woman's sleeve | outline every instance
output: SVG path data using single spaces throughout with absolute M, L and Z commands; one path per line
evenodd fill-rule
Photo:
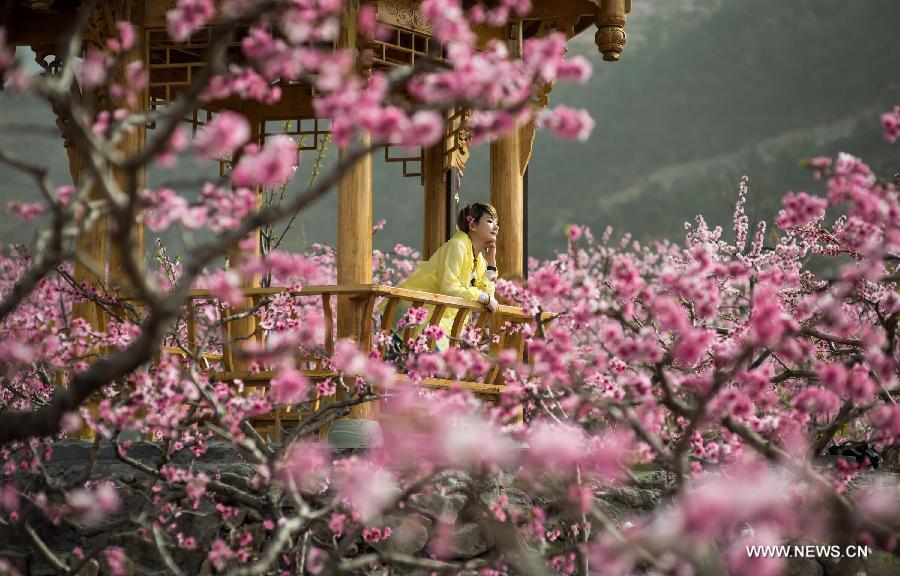
M 439 290 L 442 294 L 477 301 L 481 293 L 481 289 L 467 285 L 461 278 L 461 273 L 465 259 L 470 255 L 466 254 L 465 246 L 457 246 L 455 242 L 453 246 L 449 246 L 442 264 L 439 268 L 438 277 Z

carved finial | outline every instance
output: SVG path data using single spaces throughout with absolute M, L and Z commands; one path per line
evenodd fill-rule
M 626 12 L 629 7 L 625 0 L 603 0 L 599 7 L 595 10 L 595 19 L 598 29 L 595 35 L 595 42 L 605 61 L 618 61 L 627 41 L 625 30 L 626 20 Z

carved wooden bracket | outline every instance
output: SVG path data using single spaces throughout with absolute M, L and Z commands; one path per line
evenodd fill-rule
M 470 131 L 466 128 L 471 112 L 467 109 L 458 109 L 447 119 L 445 140 L 444 167 L 445 171 L 451 168 L 457 168 L 461 175 L 470 156 L 469 148 L 471 135 Z
M 532 120 L 524 124 L 519 127 L 520 170 L 521 174 L 524 175 L 528 165 L 533 150 L 533 146 L 536 133 L 535 119 L 538 113 L 545 108 L 549 103 L 549 94 L 553 88 L 553 83 L 546 83 L 537 88 L 536 92 L 530 103 L 532 110 Z

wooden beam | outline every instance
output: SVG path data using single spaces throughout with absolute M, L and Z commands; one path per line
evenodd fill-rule
M 71 4 L 67 3 L 54 5 L 53 11 L 47 12 L 34 12 L 21 5 L 15 5 L 15 0 L 9 0 L 11 7 L 5 27 L 8 32 L 7 42 L 11 45 L 48 45 L 57 46 L 60 40 L 71 27 L 76 18 L 78 10 L 78 3 Z
M 532 0 L 532 5 L 531 10 L 526 16 L 527 19 L 567 19 L 573 16 L 589 15 L 593 13 L 597 4 L 589 0 Z

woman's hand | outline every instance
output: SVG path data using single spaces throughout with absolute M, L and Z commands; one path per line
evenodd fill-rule
M 489 312 L 496 313 L 499 308 L 499 304 L 497 300 L 491 295 L 486 292 L 481 292 L 477 301 L 485 305 Z
M 491 241 L 486 243 L 484 247 L 483 252 L 487 265 L 496 267 L 496 241 Z

